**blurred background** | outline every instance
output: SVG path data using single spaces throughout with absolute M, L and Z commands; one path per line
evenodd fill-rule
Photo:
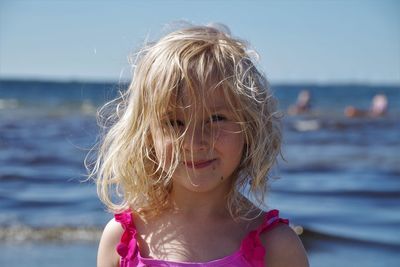
M 282 216 L 288 218 L 300 234 L 309 254 L 311 266 L 400 266 L 400 155 L 400 1 L 373 1 L 91 1 L 0 1 L 0 266 L 95 266 L 98 241 L 104 224 L 111 218 L 97 198 L 94 184 L 86 181 L 86 171 L 83 164 L 84 158 L 99 136 L 95 110 L 126 88 L 132 70 L 127 58 L 147 40 L 154 40 L 172 28 L 167 23 L 182 20 L 199 24 L 218 22 L 226 24 L 234 35 L 249 41 L 260 54 L 260 66 L 266 74 L 283 113 L 283 156 L 274 172 L 276 179 L 271 180 L 267 206 L 281 210 Z

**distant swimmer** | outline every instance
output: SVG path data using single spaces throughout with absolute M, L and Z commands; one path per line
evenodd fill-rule
M 302 90 L 298 95 L 297 100 L 295 105 L 289 107 L 288 112 L 288 114 L 293 115 L 295 115 L 309 112 L 311 109 L 311 93 L 307 90 Z
M 366 110 L 358 109 L 353 106 L 349 106 L 345 108 L 344 113 L 347 117 L 381 117 L 386 115 L 388 107 L 388 101 L 386 95 L 382 94 L 378 94 L 373 97 L 369 110 Z
M 374 117 L 378 117 L 386 115 L 388 107 L 388 101 L 386 95 L 382 94 L 378 94 L 373 97 L 373 98 L 370 111 L 370 115 Z

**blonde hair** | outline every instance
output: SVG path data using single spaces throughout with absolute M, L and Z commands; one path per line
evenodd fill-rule
M 232 186 L 227 198 L 227 207 L 233 217 L 242 216 L 249 213 L 250 206 L 240 193 L 247 189 L 257 197 L 258 204 L 263 204 L 269 172 L 280 152 L 281 136 L 279 124 L 280 117 L 276 110 L 276 101 L 270 92 L 267 80 L 255 65 L 255 52 L 251 52 L 245 42 L 232 37 L 226 27 L 204 26 L 189 26 L 167 34 L 156 42 L 147 44 L 137 53 L 133 77 L 128 89 L 117 99 L 105 105 L 99 112 L 100 123 L 104 128 L 104 133 L 97 150 L 96 157 L 91 166 L 87 165 L 90 172 L 89 176 L 96 179 L 98 194 L 103 203 L 114 213 L 129 208 L 141 215 L 146 216 L 159 214 L 169 206 L 168 198 L 172 186 L 171 179 L 179 160 L 182 137 L 186 134 L 186 129 L 180 134 L 173 129 L 173 125 L 167 125 L 166 134 L 175 139 L 171 166 L 165 170 L 166 162 L 155 154 L 151 131 L 152 127 L 160 126 L 167 110 L 175 108 L 183 91 L 204 104 L 206 100 L 203 91 L 208 90 L 221 90 L 226 98 L 230 108 L 244 135 L 245 145 L 241 161 L 232 178 Z

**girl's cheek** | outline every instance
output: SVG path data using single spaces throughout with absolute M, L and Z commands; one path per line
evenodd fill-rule
M 241 129 L 239 126 L 235 125 L 226 125 L 225 127 L 221 127 L 221 128 L 215 131 L 214 137 L 218 139 L 240 139 L 242 136 Z
M 171 141 L 166 138 L 163 138 L 161 137 L 155 140 L 155 149 L 157 158 L 160 163 L 163 164 L 165 163 L 167 166 L 170 162 L 172 157 L 172 147 L 173 145 Z

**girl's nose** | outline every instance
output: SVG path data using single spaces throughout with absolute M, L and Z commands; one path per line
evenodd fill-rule
M 197 127 L 194 129 L 188 129 L 187 133 L 185 134 L 183 147 L 186 150 L 196 151 L 207 150 L 209 146 L 209 137 L 207 133 L 206 129 L 202 129 L 202 127 Z

